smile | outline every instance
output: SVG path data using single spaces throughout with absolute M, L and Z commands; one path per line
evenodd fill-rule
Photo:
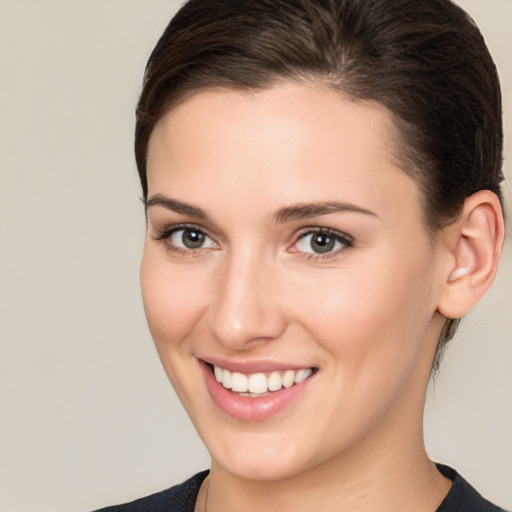
M 305 367 L 286 368 L 282 363 L 254 362 L 244 364 L 227 362 L 223 365 L 221 361 L 209 362 L 199 359 L 199 365 L 202 371 L 209 394 L 216 407 L 225 414 L 239 420 L 249 422 L 266 420 L 299 403 L 316 378 L 319 368 Z
M 313 372 L 313 368 L 306 368 L 295 370 L 274 371 L 265 373 L 260 372 L 256 373 L 246 374 L 235 372 L 213 365 L 214 374 L 217 382 L 221 384 L 224 388 L 241 395 L 255 398 L 263 396 L 271 392 L 279 391 L 283 388 L 289 388 L 306 380 Z

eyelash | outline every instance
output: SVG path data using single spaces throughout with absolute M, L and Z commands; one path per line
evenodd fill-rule
M 177 246 L 171 242 L 171 239 L 174 234 L 182 230 L 186 230 L 200 233 L 212 240 L 213 240 L 205 231 L 203 228 L 193 224 L 180 224 L 167 227 L 152 237 L 155 240 L 164 243 L 167 250 L 182 255 L 190 257 L 200 256 L 206 248 L 201 247 L 196 249 L 187 248 L 187 249 Z
M 343 246 L 339 249 L 327 252 L 325 254 L 287 249 L 291 252 L 309 261 L 318 261 L 336 258 L 347 249 L 353 247 L 354 243 L 353 238 L 348 235 L 329 228 L 319 227 L 308 227 L 303 229 L 295 237 L 295 241 L 288 247 L 292 248 L 309 235 L 319 234 L 329 236 Z M 169 241 L 176 232 L 183 230 L 187 230 L 197 232 L 202 234 L 215 242 L 205 231 L 203 228 L 193 224 L 179 224 L 166 227 L 157 234 L 153 236 L 154 240 L 164 243 L 167 250 L 189 257 L 200 256 L 204 251 L 210 248 L 200 247 L 196 249 L 179 247 Z
M 308 261 L 319 261 L 333 259 L 340 256 L 341 253 L 354 246 L 354 242 L 353 238 L 346 234 L 329 228 L 321 227 L 306 227 L 298 235 L 292 245 L 292 247 L 297 245 L 302 240 L 308 236 L 314 234 L 326 235 L 332 238 L 337 242 L 338 242 L 343 246 L 340 248 L 323 254 L 319 253 L 311 253 L 300 251 L 292 251 Z

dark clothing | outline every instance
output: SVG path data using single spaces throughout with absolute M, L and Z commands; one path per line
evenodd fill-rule
M 485 499 L 465 480 L 452 468 L 438 464 L 437 466 L 440 472 L 446 477 L 454 482 L 449 492 L 439 507 L 436 512 L 505 512 L 503 509 L 491 503 Z
M 95 512 L 194 512 L 195 505 L 197 497 L 201 484 L 210 471 L 204 471 L 195 475 L 183 483 L 172 487 L 168 489 L 134 501 L 129 503 L 105 508 Z
M 208 470 L 197 474 L 183 483 L 144 498 L 126 504 L 104 508 L 96 512 L 194 512 L 195 503 L 201 484 L 208 474 Z M 442 474 L 453 481 L 451 489 L 436 512 L 505 512 L 504 510 L 492 504 L 486 500 L 455 471 L 447 466 L 437 465 Z

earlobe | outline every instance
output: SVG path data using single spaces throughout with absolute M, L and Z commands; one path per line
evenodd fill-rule
M 495 194 L 487 190 L 478 192 L 466 199 L 461 216 L 446 232 L 447 240 L 450 255 L 444 272 L 446 277 L 443 284 L 438 305 L 438 311 L 447 318 L 460 318 L 470 311 L 486 293 L 492 284 L 497 273 L 504 237 L 504 224 L 502 210 L 499 200 Z

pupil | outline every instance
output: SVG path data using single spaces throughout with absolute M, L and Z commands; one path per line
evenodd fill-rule
M 311 246 L 314 251 L 318 253 L 326 253 L 331 251 L 334 247 L 335 243 L 335 239 L 328 235 L 322 234 L 318 234 L 311 238 Z
M 203 245 L 205 237 L 204 233 L 193 231 L 189 231 L 185 230 L 182 236 L 182 241 L 184 245 L 188 248 L 192 249 L 199 248 Z

